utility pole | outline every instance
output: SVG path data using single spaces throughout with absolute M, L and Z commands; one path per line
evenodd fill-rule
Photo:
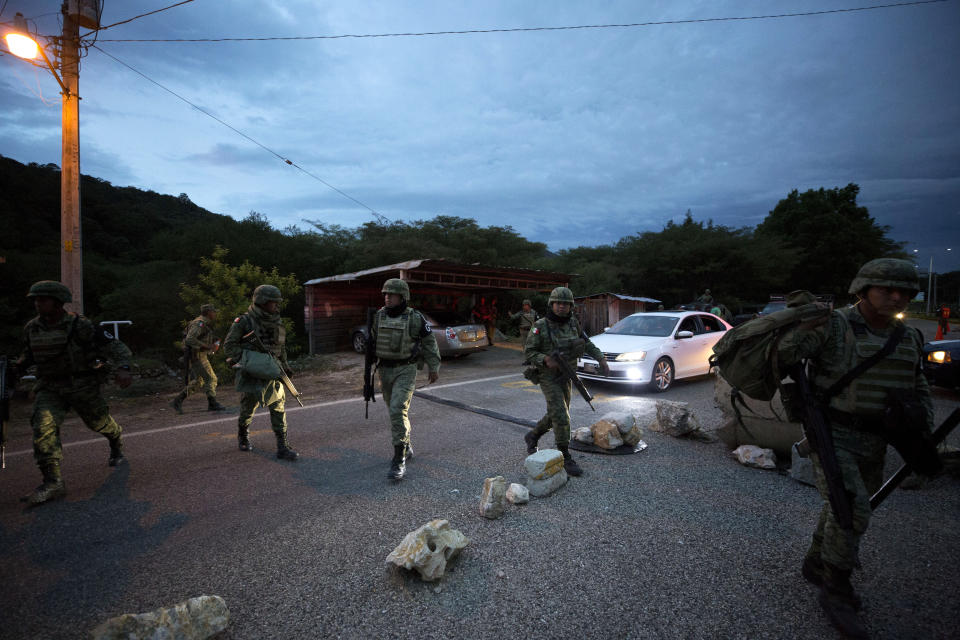
M 70 310 L 83 314 L 82 245 L 80 205 L 79 108 L 79 26 L 75 12 L 68 9 L 68 2 L 63 3 L 63 29 L 61 41 L 61 72 L 63 77 L 62 122 L 61 211 L 61 281 L 71 290 L 73 301 L 64 306 Z
M 933 255 L 931 255 L 930 260 L 928 272 L 928 286 L 926 298 L 926 312 L 928 315 L 931 311 L 932 284 L 933 272 Z

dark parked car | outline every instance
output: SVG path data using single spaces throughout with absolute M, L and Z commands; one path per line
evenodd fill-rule
M 960 340 L 941 340 L 926 343 L 923 347 L 924 351 L 923 370 L 929 382 L 934 385 L 950 388 L 960 387 Z
M 435 336 L 442 357 L 461 356 L 482 350 L 489 345 L 485 326 L 464 319 L 453 312 L 441 311 L 422 312 Z M 366 324 L 354 327 L 351 333 L 351 339 L 354 350 L 360 353 L 364 352 L 366 337 Z

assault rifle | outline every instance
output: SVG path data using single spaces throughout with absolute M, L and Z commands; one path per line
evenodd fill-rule
M 790 368 L 789 374 L 796 384 L 801 400 L 797 408 L 800 412 L 803 431 L 812 451 L 817 453 L 827 483 L 829 503 L 839 524 L 844 530 L 851 530 L 853 526 L 852 506 L 849 495 L 844 487 L 842 475 L 833 442 L 832 434 L 822 408 L 811 388 L 805 369 L 805 362 L 801 362 Z
M 549 355 L 557 364 L 563 379 L 569 379 L 573 385 L 594 412 L 596 410 L 592 404 L 593 397 L 577 375 L 575 370 L 571 367 L 561 350 L 557 348 Z
M 189 386 L 192 361 L 193 357 L 193 349 L 184 342 L 183 349 L 183 354 L 182 358 L 184 367 L 183 380 L 185 387 Z
M 905 463 L 892 475 L 870 499 L 871 510 L 875 510 L 883 501 L 913 470 L 910 464 Z M 947 418 L 933 433 L 931 439 L 931 443 L 935 446 L 946 439 L 950 433 L 960 422 L 960 408 L 953 411 Z
M 373 338 L 373 320 L 375 313 L 374 308 L 368 308 L 367 317 L 366 335 L 364 345 L 364 354 L 363 395 L 365 402 L 365 419 L 369 418 L 369 402 L 376 402 L 373 372 L 376 356 L 376 350 Z
M 280 372 L 279 378 L 289 394 L 293 396 L 297 401 L 301 408 L 304 406 L 300 397 L 301 395 L 285 372 L 284 368 L 280 362 L 264 344 L 259 336 L 255 331 L 250 331 L 241 338 L 241 342 L 249 340 L 259 351 L 268 355 L 273 360 Z
M 12 395 L 12 385 L 7 385 L 7 380 L 10 367 L 6 355 L 0 355 L 0 469 L 5 469 L 6 424 L 9 420 L 9 400 L 8 395 Z

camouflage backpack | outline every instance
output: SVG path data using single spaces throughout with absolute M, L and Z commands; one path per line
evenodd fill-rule
M 830 308 L 814 303 L 809 303 L 784 309 L 746 322 L 726 332 L 713 348 L 714 353 L 709 358 L 710 365 L 718 368 L 718 374 L 728 382 L 734 390 L 757 400 L 771 400 L 778 389 L 780 378 L 775 356 L 777 343 L 784 332 L 803 322 L 826 317 L 831 313 Z

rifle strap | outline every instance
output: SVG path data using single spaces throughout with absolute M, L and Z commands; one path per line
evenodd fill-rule
M 897 345 L 906 333 L 906 326 L 901 322 L 897 327 L 881 349 L 852 369 L 845 374 L 831 386 L 820 394 L 820 399 L 825 405 L 834 396 L 844 389 L 855 379 L 864 373 L 879 362 L 888 355 L 893 352 Z

